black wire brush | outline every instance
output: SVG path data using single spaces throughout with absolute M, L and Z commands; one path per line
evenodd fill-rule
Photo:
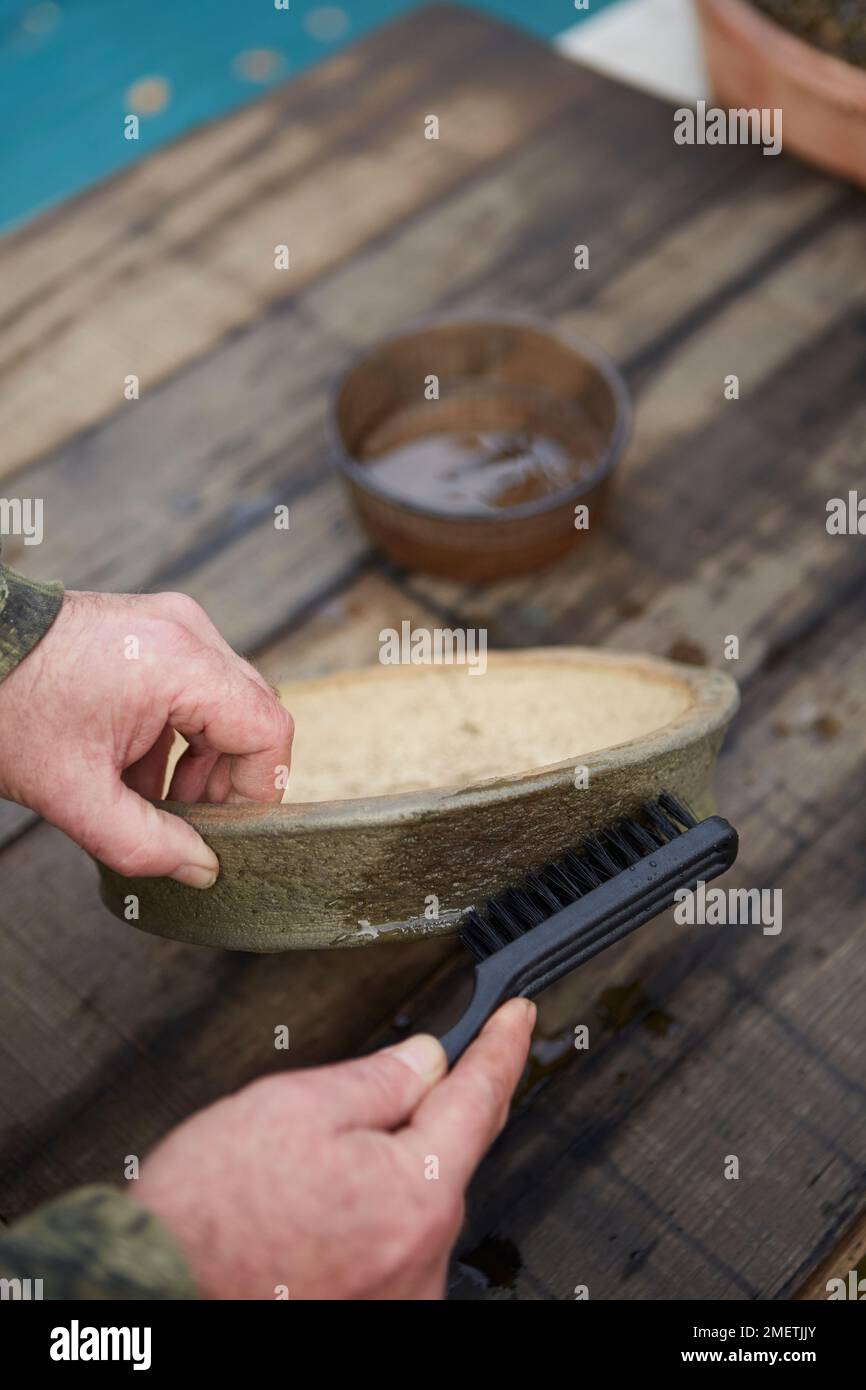
M 586 839 L 555 862 L 529 874 L 524 882 L 489 900 L 480 911 L 472 907 L 463 920 L 458 936 L 476 958 L 474 994 L 465 1014 L 442 1039 L 450 1065 L 456 1061 L 498 1006 L 511 996 L 531 997 L 659 914 L 673 903 L 676 893 L 718 876 L 734 862 L 738 847 L 737 831 L 721 817 L 713 816 L 699 822 L 675 796 L 665 791 L 633 815 Z

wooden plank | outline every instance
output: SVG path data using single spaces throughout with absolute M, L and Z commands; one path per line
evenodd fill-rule
M 830 1281 L 841 1280 L 848 1297 L 851 1289 L 851 1275 L 853 1271 L 859 1289 L 861 1282 L 866 1276 L 866 1211 L 862 1211 L 857 1217 L 853 1224 L 844 1234 L 830 1254 L 822 1261 L 797 1292 L 795 1298 L 801 1301 L 827 1301 L 832 1293 L 838 1293 L 838 1286 L 832 1286 Z
M 420 626 L 435 624 L 436 614 L 407 597 L 400 587 L 376 572 L 369 572 L 316 607 L 306 621 L 259 652 L 256 659 L 256 666 L 270 682 L 277 685 L 299 679 L 316 677 L 338 671 L 372 665 L 379 659 L 379 632 L 385 627 L 398 627 L 404 618 Z
M 639 365 L 642 369 L 641 414 L 635 441 L 636 450 L 646 454 L 661 446 L 665 448 L 708 423 L 728 403 L 722 395 L 726 369 L 740 376 L 741 405 L 755 396 L 761 384 L 784 371 L 814 339 L 840 320 L 850 322 L 851 308 L 866 298 L 864 200 L 852 198 L 820 235 L 792 255 L 745 294 L 732 299 L 696 339 L 694 334 L 675 344 L 662 365 L 654 351 L 644 354 Z M 676 433 L 671 432 L 672 416 L 676 421 Z
M 9 843 L 37 822 L 38 817 L 27 809 L 0 797 L 0 848 Z
M 189 570 L 185 561 L 176 576 L 163 576 L 155 587 L 180 586 L 206 608 L 229 643 L 244 653 L 253 652 L 274 639 L 278 633 L 293 626 L 351 581 L 369 557 L 369 546 L 342 487 L 332 480 L 301 495 L 290 507 L 290 530 L 276 530 L 269 510 L 257 523 L 234 536 L 226 548 L 209 549 L 205 560 Z
M 630 360 L 698 319 L 703 307 L 707 318 L 741 286 L 819 236 L 851 201 L 833 181 L 810 174 L 792 162 L 754 160 L 746 150 L 727 151 L 737 157 L 715 164 L 683 147 L 671 157 L 669 109 L 662 104 L 604 82 L 589 100 L 576 101 L 528 143 L 417 217 L 401 224 L 317 281 L 303 295 L 306 315 L 359 347 L 433 311 L 486 313 L 498 308 L 532 314 L 597 341 L 617 359 Z M 635 138 L 625 142 L 618 124 L 609 119 L 612 104 L 628 108 Z M 574 270 L 574 247 L 580 241 L 590 248 L 590 269 Z M 585 139 L 590 120 L 593 139 Z
M 145 390 L 275 303 L 283 301 L 363 243 L 420 209 L 512 148 L 596 80 L 517 32 L 468 10 L 438 8 L 410 14 L 257 103 L 191 135 L 10 237 L 1 248 L 0 420 L 7 473 L 123 405 L 123 379 L 137 373 Z M 440 140 L 425 140 L 424 120 L 432 110 L 440 119 Z M 290 270 L 275 270 L 273 249 L 289 244 Z
M 21 495 L 44 499 L 44 538 L 40 547 L 25 546 L 20 538 L 8 537 L 3 558 L 22 571 L 63 577 L 68 586 L 135 590 L 152 585 L 163 587 L 225 547 L 228 536 L 242 537 L 261 519 L 273 519 L 275 505 L 299 506 L 323 475 L 321 424 L 326 383 L 345 352 L 340 344 L 296 318 L 274 314 L 253 333 L 244 334 L 139 401 L 130 402 L 109 421 L 26 470 L 15 480 Z M 305 526 L 299 521 L 291 532 L 275 534 L 274 547 L 281 538 L 303 544 Z

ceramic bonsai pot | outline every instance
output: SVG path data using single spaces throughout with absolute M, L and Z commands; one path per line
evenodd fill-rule
M 668 788 L 702 816 L 712 812 L 711 776 L 723 734 L 739 702 L 736 686 L 726 674 L 639 655 L 583 648 L 545 648 L 488 655 L 483 675 L 463 666 L 382 666 L 284 687 L 281 693 L 296 719 L 296 746 L 288 795 L 296 800 L 274 805 L 163 805 L 193 823 L 220 858 L 221 874 L 213 889 L 198 892 L 167 879 L 126 879 L 100 866 L 103 900 L 124 921 L 130 894 L 138 900 L 137 927 L 185 942 L 258 952 L 355 946 L 454 932 L 466 909 L 559 854 L 584 835 L 634 811 L 643 800 Z

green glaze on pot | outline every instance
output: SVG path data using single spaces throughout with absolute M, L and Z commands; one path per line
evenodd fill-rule
M 726 674 L 633 654 L 576 648 L 544 649 L 490 656 L 490 661 L 559 661 L 617 668 L 650 681 L 671 681 L 687 692 L 686 708 L 669 723 L 638 738 L 530 772 L 435 790 L 299 805 L 163 805 L 193 824 L 220 858 L 221 873 L 214 888 L 200 892 L 167 879 L 126 879 L 100 865 L 103 900 L 123 920 L 129 895 L 138 898 L 138 928 L 190 943 L 259 952 L 354 946 L 454 932 L 464 911 L 551 859 L 584 836 L 635 810 L 643 800 L 667 789 L 686 800 L 700 817 L 712 813 L 711 776 L 724 732 L 738 705 L 737 687 Z M 437 919 L 425 918 L 425 901 L 435 893 L 440 905 Z M 575 764 L 588 768 L 588 787 L 575 788 Z

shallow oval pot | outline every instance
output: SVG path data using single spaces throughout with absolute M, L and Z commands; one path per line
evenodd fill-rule
M 100 866 L 103 900 L 122 919 L 130 893 L 138 896 L 140 928 L 181 941 L 258 952 L 349 946 L 454 932 L 464 911 L 666 788 L 685 799 L 700 816 L 712 813 L 711 776 L 723 734 L 738 704 L 737 686 L 726 674 L 633 654 L 581 648 L 547 648 L 487 655 L 482 665 L 382 665 L 283 687 L 281 695 L 296 719 L 296 736 L 288 805 L 163 805 L 195 826 L 219 856 L 222 871 L 214 888 L 200 892 L 167 879 L 127 879 Z

